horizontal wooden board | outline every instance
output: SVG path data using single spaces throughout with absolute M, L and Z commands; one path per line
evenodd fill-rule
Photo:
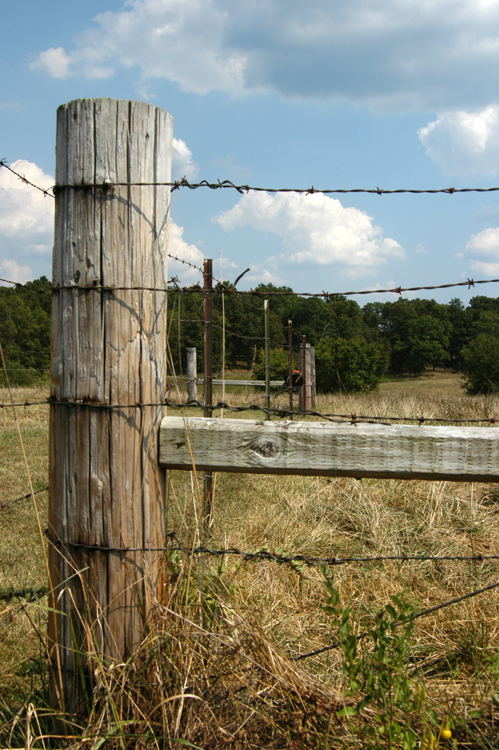
M 212 385 L 216 386 L 220 386 L 224 384 L 227 386 L 254 386 L 265 387 L 265 380 L 232 380 L 212 379 Z M 285 382 L 283 381 L 270 381 L 270 387 L 285 387 Z M 205 381 L 201 378 L 197 379 L 196 383 L 202 385 Z M 180 380 L 182 378 L 177 378 Z
M 162 419 L 160 430 L 160 466 L 172 469 L 255 473 L 416 479 L 491 482 L 499 482 L 499 431 L 496 427 L 394 426 L 363 424 L 349 425 L 318 422 L 270 421 L 213 418 L 209 419 L 173 416 Z

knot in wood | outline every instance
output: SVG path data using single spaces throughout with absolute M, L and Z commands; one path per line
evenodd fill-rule
M 281 448 L 279 444 L 275 441 L 270 439 L 261 439 L 250 446 L 252 450 L 257 453 L 264 458 L 273 458 L 277 456 L 281 452 Z

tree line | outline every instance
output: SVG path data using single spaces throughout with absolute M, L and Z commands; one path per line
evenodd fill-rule
M 279 379 L 287 374 L 288 321 L 292 320 L 293 348 L 297 354 L 303 334 L 315 349 L 318 388 L 324 392 L 373 390 L 387 372 L 394 376 L 417 375 L 429 368 L 443 367 L 463 374 L 468 393 L 499 392 L 499 364 L 495 356 L 499 343 L 499 298 L 475 296 L 466 307 L 458 297 L 447 303 L 438 303 L 434 300 L 400 298 L 395 301 L 369 302 L 362 307 L 349 297 L 311 298 L 269 295 L 271 352 L 271 379 Z M 225 344 L 226 367 L 251 367 L 259 378 L 263 376 L 264 320 L 263 297 L 220 293 L 223 289 L 219 283 L 213 300 L 214 344 L 214 367 L 221 366 L 224 314 L 226 331 Z M 172 289 L 169 304 L 171 358 L 176 368 L 185 368 L 184 349 L 191 346 L 203 351 L 203 296 L 200 291 L 186 295 Z M 255 289 L 260 292 L 293 291 L 290 287 L 261 284 Z
M 288 365 L 288 321 L 292 320 L 293 348 L 296 356 L 304 334 L 316 353 L 318 388 L 324 391 L 357 391 L 374 389 L 387 372 L 394 376 L 417 375 L 429 368 L 445 367 L 463 374 L 468 393 L 499 392 L 499 362 L 496 357 L 499 341 L 499 298 L 475 296 L 466 307 L 456 298 L 445 304 L 433 300 L 400 298 L 395 301 L 369 302 L 362 307 L 353 299 L 341 296 L 326 299 L 269 295 L 272 380 L 286 376 Z M 0 287 L 0 339 L 11 382 L 17 385 L 28 385 L 48 370 L 50 359 L 50 325 L 51 283 L 45 276 L 14 288 Z M 225 320 L 225 360 L 227 369 L 246 368 L 261 376 L 263 367 L 264 325 L 263 297 L 224 293 L 218 283 L 213 298 L 213 314 L 214 368 L 221 369 L 223 346 L 223 325 Z M 203 352 L 203 293 L 195 289 L 186 295 L 173 287 L 169 290 L 168 309 L 168 354 L 171 364 L 179 372 L 185 370 L 185 349 L 192 346 Z M 293 291 L 288 287 L 261 283 L 256 289 L 260 292 Z M 6 382 L 1 371 L 0 382 Z

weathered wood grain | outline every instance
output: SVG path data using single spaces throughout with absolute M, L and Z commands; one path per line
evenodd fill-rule
M 107 291 L 93 286 L 126 286 L 167 288 L 167 238 L 169 214 L 169 189 L 165 187 L 125 187 L 75 189 L 67 186 L 108 182 L 169 182 L 171 174 L 172 118 L 167 112 L 146 103 L 105 99 L 76 100 L 57 109 L 56 177 L 57 181 L 53 283 L 56 288 L 53 298 L 52 331 L 49 536 L 59 541 L 50 548 L 50 561 L 53 583 L 62 585 L 51 602 L 60 613 L 50 617 L 49 634 L 54 660 L 57 647 L 67 693 L 74 673 L 72 626 L 82 647 L 90 649 L 73 610 L 82 611 L 95 626 L 92 638 L 103 656 L 121 661 L 128 659 L 143 638 L 144 624 L 163 589 L 163 557 L 147 550 L 165 545 L 164 476 L 158 469 L 158 428 L 164 411 L 157 407 L 111 409 L 65 404 L 65 400 L 78 400 L 100 404 L 130 404 L 160 402 L 166 395 L 166 293 L 137 290 Z M 144 551 L 121 553 L 80 549 L 71 545 L 80 544 L 108 547 L 138 547 Z
M 365 425 L 343 425 L 315 422 L 274 422 L 232 419 L 165 417 L 160 426 L 160 463 L 164 468 L 189 470 L 193 468 L 189 443 L 197 470 L 275 474 L 287 474 L 462 481 L 499 482 L 499 429 L 492 427 L 436 427 Z

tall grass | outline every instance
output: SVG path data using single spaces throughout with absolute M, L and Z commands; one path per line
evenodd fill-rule
M 404 626 L 391 631 L 392 616 L 385 606 L 401 594 L 416 609 L 425 609 L 499 580 L 499 561 L 449 562 L 386 562 L 341 565 L 332 569 L 244 560 L 236 556 L 190 558 L 179 553 L 170 553 L 166 604 L 159 605 L 138 653 L 125 665 L 107 664 L 95 653 L 86 712 L 57 724 L 48 705 L 44 637 L 47 602 L 5 604 L 0 616 L 0 746 L 53 747 L 63 743 L 76 747 L 176 747 L 185 742 L 202 748 L 403 747 L 413 731 L 415 744 L 453 746 L 441 731 L 447 721 L 460 747 L 495 748 L 499 712 L 498 589 L 416 620 L 413 631 L 403 636 Z M 499 554 L 499 494 L 495 485 L 219 474 L 216 478 L 214 522 L 209 543 L 212 548 L 268 549 L 274 552 L 336 557 L 412 554 L 446 555 Z M 439 390 L 434 379 L 430 383 L 386 383 L 372 396 L 320 396 L 317 410 L 344 414 L 471 419 L 499 414 L 497 398 L 468 397 L 446 383 Z M 30 501 L 22 501 L 0 510 L 0 591 L 9 586 L 40 585 L 46 582 Z M 200 502 L 188 472 L 168 473 L 167 525 L 187 544 L 200 538 Z M 0 503 L 27 492 L 8 411 L 0 410 L 0 470 L 3 482 Z M 30 448 L 35 479 L 42 487 L 47 478 L 47 407 L 29 407 L 20 415 L 22 431 Z M 357 654 L 339 648 L 298 662 L 296 657 L 334 643 L 349 627 L 351 636 L 370 629 L 374 636 L 359 643 Z M 259 394 L 247 389 L 226 399 L 232 403 L 252 403 Z M 379 676 L 367 705 L 356 710 L 371 675 Z M 356 694 L 351 676 L 357 665 L 364 681 Z M 394 686 L 407 682 L 406 699 L 395 697 Z M 379 655 L 384 629 L 388 635 L 386 658 Z M 35 400 L 40 394 L 22 390 L 18 400 Z M 392 727 L 397 725 L 410 727 L 404 740 Z M 396 664 L 395 653 L 404 653 L 403 669 Z M 286 393 L 273 400 L 285 408 Z M 46 513 L 46 502 L 42 494 L 39 508 Z

